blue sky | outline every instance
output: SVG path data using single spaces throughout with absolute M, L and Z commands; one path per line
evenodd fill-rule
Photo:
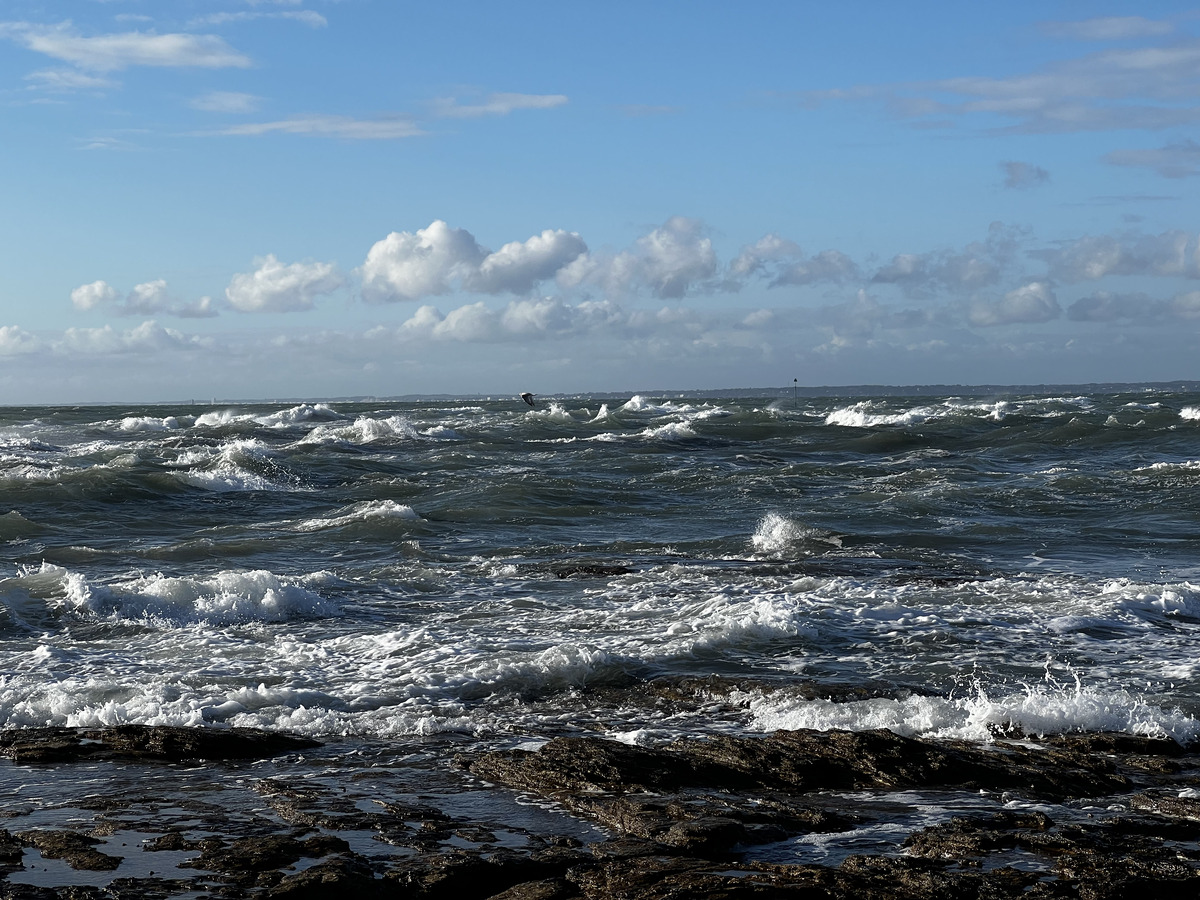
M 1011 383 L 1196 379 L 1199 328 L 1200 8 L 1168 3 L 600 3 L 415 4 L 377 0 L 75 0 L 7 0 L 0 16 L 0 163 L 0 403 L 467 393 L 610 391 L 868 383 Z

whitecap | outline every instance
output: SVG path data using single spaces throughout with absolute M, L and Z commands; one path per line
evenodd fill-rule
M 253 421 L 253 417 L 230 409 L 208 412 L 198 415 L 194 422 L 194 427 L 219 427 L 241 422 L 248 422 Z
M 131 620 L 146 620 L 182 624 L 201 622 L 212 624 L 231 624 L 257 621 L 276 622 L 299 618 L 329 617 L 339 614 L 338 606 L 315 593 L 311 587 L 328 579 L 328 575 L 320 573 L 298 578 L 278 576 L 265 570 L 219 572 L 207 577 L 169 577 L 158 573 L 105 583 L 94 583 L 81 573 L 44 563 L 39 570 L 28 570 L 22 577 L 28 583 L 49 590 L 51 602 L 80 614 Z
M 833 410 L 826 416 L 825 424 L 845 427 L 868 428 L 883 425 L 909 425 L 923 422 L 934 416 L 934 411 L 926 407 L 918 407 L 898 413 L 872 412 L 876 405 L 873 401 L 863 401 L 852 405 Z
M 299 443 L 304 444 L 326 444 L 343 443 L 361 445 L 396 440 L 418 440 L 422 437 L 407 418 L 400 416 L 391 416 L 384 418 L 361 416 L 350 424 L 322 424 L 311 430 Z
M 673 441 L 682 441 L 697 438 L 697 434 L 687 422 L 672 422 L 656 427 L 651 427 L 640 432 L 639 436 L 650 440 Z
M 294 526 L 296 531 L 308 532 L 340 527 L 357 523 L 375 520 L 391 520 L 418 521 L 422 518 L 409 506 L 388 499 L 380 501 L 365 501 L 339 510 L 337 514 L 327 518 L 308 519 Z
M 836 536 L 802 524 L 776 513 L 769 513 L 760 520 L 751 539 L 751 543 L 756 553 L 766 557 L 779 558 L 796 549 L 798 545 L 814 540 L 821 541 L 835 547 L 841 547 L 842 541 Z
M 1169 736 L 1186 745 L 1200 736 L 1200 721 L 1176 709 L 1164 709 L 1149 702 L 1145 697 L 1124 689 L 1068 686 L 1049 680 L 1045 684 L 1023 685 L 1014 690 L 1002 686 L 986 690 L 978 683 L 969 695 L 961 697 L 911 696 L 899 699 L 883 698 L 845 702 L 792 698 L 775 694 L 751 698 L 752 729 L 767 732 L 780 729 L 853 730 L 887 729 L 901 735 L 991 742 L 997 733 L 1016 731 L 1039 736 L 1072 732 L 1111 731 L 1154 736 Z
M 157 432 L 180 429 L 179 420 L 172 416 L 162 418 L 150 417 L 127 417 L 122 420 L 119 425 L 120 430 L 128 432 Z
M 265 416 L 254 418 L 257 423 L 266 427 L 277 428 L 285 428 L 298 424 L 316 420 L 342 418 L 341 414 L 325 403 L 303 404 Z

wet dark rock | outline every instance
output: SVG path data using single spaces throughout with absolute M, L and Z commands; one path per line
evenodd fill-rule
M 576 794 L 586 792 L 674 791 L 694 787 L 803 793 L 818 790 L 897 790 L 940 787 L 1021 791 L 1047 798 L 1101 796 L 1128 789 L 1130 782 L 1107 757 L 1068 749 L 1037 749 L 1001 744 L 992 750 L 961 742 L 938 743 L 903 737 L 886 730 L 857 732 L 778 731 L 765 738 L 719 736 L 702 740 L 682 740 L 662 748 L 635 747 L 597 738 L 556 738 L 535 752 L 513 751 L 485 754 L 464 763 L 471 773 L 487 780 L 548 795 Z
M 24 847 L 23 843 L 6 830 L 0 830 L 0 868 L 21 866 Z
M 569 866 L 590 863 L 589 855 L 575 851 L 566 856 L 560 855 L 536 857 L 511 851 L 501 850 L 486 855 L 462 851 L 425 855 L 398 863 L 385 877 L 394 891 L 400 887 L 399 896 L 406 896 L 405 890 L 413 896 L 423 898 L 445 898 L 449 900 L 485 900 L 516 885 L 564 877 Z
M 72 762 L 82 759 L 151 759 L 168 761 L 258 759 L 320 746 L 319 742 L 293 735 L 240 728 L 193 728 L 169 726 L 121 725 L 105 728 L 49 728 L 0 730 L 0 752 L 19 763 Z
M 782 798 L 762 797 L 749 798 L 724 795 L 704 796 L 625 796 L 616 797 L 572 796 L 561 798 L 564 806 L 624 835 L 654 842 L 664 849 L 694 855 L 727 856 L 734 848 L 779 841 L 799 833 L 839 831 L 850 827 L 853 819 L 813 807 L 794 804 Z
M 320 777 L 237 778 L 237 790 L 255 792 L 232 813 L 202 779 L 186 794 L 158 797 L 151 781 L 70 800 L 70 821 L 83 809 L 95 813 L 89 832 L 38 830 L 0 834 L 0 900 L 152 900 L 185 894 L 215 898 L 412 898 L 418 900 L 763 900 L 1150 900 L 1200 897 L 1200 801 L 1181 789 L 1200 785 L 1200 756 L 1170 741 L 1121 735 L 1069 735 L 1052 738 L 999 739 L 990 745 L 907 739 L 888 732 L 792 732 L 766 736 L 689 739 L 649 748 L 582 736 L 552 740 L 539 751 L 460 755 L 458 764 L 476 778 L 533 794 L 600 828 L 611 837 L 585 845 L 576 838 L 527 831 L 517 823 L 483 821 L 470 810 L 488 807 L 448 800 L 440 792 L 391 794 L 388 771 L 348 764 L 341 782 L 323 754 Z M 151 877 L 122 878 L 94 887 L 38 888 L 8 883 L 2 872 L 18 870 L 29 846 L 51 859 L 86 853 L 119 863 L 96 848 L 103 833 L 151 852 L 134 856 L 129 869 L 152 867 Z M 632 689 L 638 702 L 681 704 L 759 687 L 750 679 L 664 679 Z M 823 835 L 835 853 L 853 845 L 879 848 L 836 864 L 765 862 L 793 856 L 798 835 Z M 871 826 L 910 821 L 925 802 L 965 811 L 886 845 Z M 73 729 L 51 729 L 55 752 L 91 738 Z M 127 749 L 134 759 L 158 759 L 145 735 L 134 735 Z M 159 878 L 168 869 L 191 877 Z M 1047 802 L 1067 801 L 1046 815 Z
M 552 570 L 556 577 L 561 579 L 582 577 L 589 578 L 609 577 L 630 574 L 636 571 L 625 566 L 606 564 L 578 564 L 574 565 L 555 566 Z
M 181 833 L 173 832 L 144 842 L 143 849 L 150 852 L 167 851 L 181 851 L 198 849 L 195 842 L 187 840 Z
M 323 900 L 342 892 L 351 892 L 360 900 L 383 896 L 385 883 L 376 878 L 369 864 L 364 860 L 352 854 L 347 854 L 314 865 L 298 873 L 285 876 L 267 891 L 267 897 L 295 900 Z
M 318 836 L 301 841 L 291 837 L 279 835 L 266 835 L 259 837 L 252 837 L 237 839 L 227 846 L 205 848 L 200 855 L 188 863 L 187 867 L 227 873 L 264 872 L 290 865 L 305 857 L 319 858 L 334 853 L 349 851 L 349 844 L 340 838 L 328 836 Z
M 121 857 L 112 856 L 95 850 L 94 846 L 100 842 L 98 840 L 73 831 L 57 830 L 32 830 L 18 833 L 16 837 L 24 846 L 35 848 L 46 859 L 61 859 L 73 869 L 103 871 L 115 869 L 122 861 Z
M 579 896 L 577 889 L 574 885 L 562 878 L 556 878 L 531 882 L 527 882 L 515 885 L 506 890 L 492 896 L 489 900 L 565 900 Z
M 1165 816 L 1200 822 L 1200 798 L 1184 798 L 1176 796 L 1144 793 L 1133 795 L 1130 799 L 1130 804 L 1133 809 L 1155 813 Z
M 923 829 L 910 835 L 903 844 L 909 854 L 921 858 L 962 861 L 969 857 L 980 857 L 997 850 L 1036 845 L 1041 852 L 1052 852 L 1047 841 L 1022 841 L 1026 833 L 1031 832 L 1042 835 L 1053 827 L 1054 823 L 1042 813 L 1021 814 L 1001 812 L 988 817 L 955 817 L 948 823 Z M 1060 851 L 1067 846 L 1060 842 L 1053 850 Z

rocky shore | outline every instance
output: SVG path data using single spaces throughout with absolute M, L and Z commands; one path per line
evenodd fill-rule
M 987 745 L 909 739 L 884 731 L 781 731 L 765 737 L 716 736 L 642 748 L 597 737 L 559 737 L 537 748 L 491 752 L 460 751 L 440 763 L 460 794 L 440 793 L 387 779 L 407 765 L 403 755 L 381 768 L 377 761 L 338 769 L 343 748 L 285 735 L 244 730 L 122 726 L 104 729 L 29 729 L 0 732 L 10 782 L 69 777 L 73 766 L 117 766 L 124 786 L 52 803 L 14 803 L 0 809 L 0 898 L 319 898 L 349 891 L 362 900 L 376 897 L 520 900 L 716 898 L 1082 898 L 1192 898 L 1200 896 L 1200 756 L 1170 740 L 1118 734 L 1076 734 L 1040 739 L 1009 735 Z M 489 797 L 537 805 L 580 829 L 539 829 L 487 814 Z M 947 811 L 935 821 L 915 821 L 891 842 L 875 840 L 869 852 L 854 852 L 856 838 L 903 819 L 933 798 Z M 159 791 L 152 781 L 165 770 L 191 779 L 187 788 Z M 841 846 L 822 861 L 798 861 L 798 849 Z M 285 776 L 253 761 L 290 757 Z

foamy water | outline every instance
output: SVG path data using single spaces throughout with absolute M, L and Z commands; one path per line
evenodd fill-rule
M 1200 566 L 1195 562 L 1199 397 L 1145 393 L 1134 396 L 705 399 L 660 397 L 554 399 L 531 410 L 515 398 L 464 403 L 288 404 L 232 407 L 9 411 L 0 420 L 0 547 L 0 726 L 146 723 L 258 727 L 377 739 L 446 733 L 529 743 L 581 730 L 640 744 L 715 732 L 761 733 L 780 728 L 889 728 L 899 733 L 987 741 L 997 735 L 1103 729 L 1198 739 L 1195 643 L 1200 631 Z M 712 676 L 712 696 L 674 706 L 637 700 L 630 687 L 664 676 Z

